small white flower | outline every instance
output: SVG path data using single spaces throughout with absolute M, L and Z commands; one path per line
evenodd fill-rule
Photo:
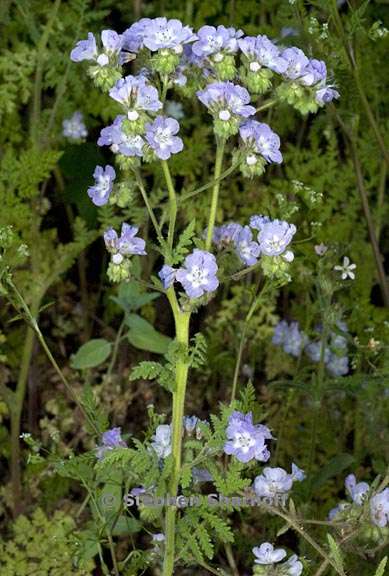
M 320 243 L 320 244 L 314 246 L 314 249 L 315 251 L 318 256 L 322 256 L 327 252 L 328 248 L 324 243 Z
M 349 278 L 353 280 L 355 279 L 355 273 L 352 271 L 356 269 L 356 267 L 357 267 L 355 263 L 350 263 L 350 260 L 346 255 L 343 259 L 343 265 L 338 265 L 334 267 L 334 270 L 339 271 L 341 274 L 341 279 L 345 281 L 348 277 Z

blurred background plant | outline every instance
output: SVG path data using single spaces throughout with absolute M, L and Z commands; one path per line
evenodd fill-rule
M 32 530 L 63 531 L 57 557 L 63 557 L 63 574 L 68 570 L 66 558 L 74 553 L 69 514 L 85 532 L 78 541 L 86 561 L 84 574 L 90 573 L 90 535 L 81 501 L 83 494 L 71 479 L 60 479 L 49 454 L 61 458 L 94 446 L 82 424 L 83 416 L 45 355 L 31 327 L 26 327 L 7 300 L 11 292 L 8 275 L 36 318 L 67 379 L 80 398 L 92 390 L 96 407 L 102 407 L 111 424 L 122 426 L 130 434 L 137 434 L 148 424 L 146 405 L 159 405 L 159 413 L 169 410 L 165 393 L 145 380 L 129 381 L 130 370 L 147 351 L 151 359 L 167 346 L 161 334 L 172 335 L 172 320 L 158 295 L 148 301 L 124 286 L 110 287 L 106 278 L 107 261 L 98 230 L 114 217 L 110 206 L 98 214 L 86 194 L 94 167 L 106 158 L 94 145 L 101 128 L 115 117 L 115 107 L 95 89 L 87 90 L 81 68 L 71 64 L 68 56 L 77 39 L 107 27 L 122 31 L 139 17 L 163 16 L 180 19 L 198 29 L 203 23 L 231 25 L 253 35 L 264 33 L 282 43 L 292 44 L 325 61 L 342 98 L 316 115 L 303 115 L 283 104 L 263 110 L 262 117 L 282 137 L 284 164 L 270 167 L 260 180 L 246 180 L 235 174 L 219 203 L 219 221 L 242 221 L 253 213 L 266 213 L 285 220 L 292 218 L 299 230 L 292 282 L 264 295 L 261 306 L 247 319 L 256 276 L 248 273 L 242 283 L 228 285 L 194 320 L 206 338 L 208 363 L 197 368 L 188 407 L 204 419 L 219 400 L 229 402 L 233 379 L 253 384 L 268 425 L 278 433 L 274 465 L 286 466 L 293 458 L 312 475 L 298 496 L 300 507 L 305 503 L 311 517 L 324 517 L 343 491 L 343 475 L 351 469 L 366 480 L 385 473 L 388 461 L 388 353 L 389 333 L 387 265 L 389 250 L 388 206 L 385 195 L 388 165 L 387 126 L 387 7 L 384 2 L 273 0 L 162 0 L 153 2 L 110 0 L 3 1 L 0 8 L 0 201 L 0 270 L 3 292 L 0 321 L 0 457 L 2 461 L 1 520 L 8 543 L 3 543 L 5 574 L 19 574 L 12 563 L 28 566 L 20 548 L 14 557 L 13 548 Z M 296 322 L 311 341 L 321 340 L 342 321 L 347 323 L 348 376 L 330 375 L 321 361 L 314 363 L 302 350 L 293 356 L 271 341 L 278 321 Z M 195 121 L 200 109 L 186 101 L 170 103 L 172 116 L 178 117 L 188 137 L 184 152 L 171 162 L 184 190 L 212 179 L 212 155 L 208 129 Z M 245 566 L 246 540 L 255 543 L 262 538 L 261 516 L 235 514 L 242 528 L 232 558 L 228 546 L 218 551 L 222 564 Z M 122 182 L 132 222 L 143 224 L 147 218 L 134 192 L 134 182 Z M 187 220 L 195 216 L 200 229 L 207 221 L 208 201 L 201 193 L 187 202 Z M 98 355 L 83 364 L 83 354 L 68 363 L 68 357 L 92 338 L 101 341 Z M 27 429 L 48 452 L 35 460 L 18 436 Z M 63 135 L 63 121 L 81 111 L 84 124 L 75 138 Z M 150 167 L 151 201 L 156 205 L 165 197 L 160 175 Z M 350 561 L 350 569 L 370 574 L 369 555 Z M 344 257 L 356 265 L 354 279 L 333 268 L 344 265 Z M 10 516 L 22 513 L 32 519 L 18 519 L 13 529 L 6 529 Z M 130 326 L 125 321 L 130 312 L 147 322 Z M 143 558 L 134 558 L 132 566 L 142 566 Z M 51 574 L 49 559 L 41 574 Z M 152 258 L 141 264 L 152 270 Z M 300 538 L 300 552 L 305 553 L 304 541 Z M 134 525 L 132 538 L 137 538 L 138 527 Z

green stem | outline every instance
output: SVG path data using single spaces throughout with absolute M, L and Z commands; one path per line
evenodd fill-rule
M 213 187 L 211 204 L 210 213 L 207 231 L 206 247 L 204 248 L 208 251 L 210 250 L 212 242 L 214 226 L 215 225 L 218 202 L 219 193 L 220 187 L 220 179 L 222 168 L 223 158 L 224 154 L 225 140 L 220 140 L 217 144 L 214 177 L 215 183 Z
M 236 170 L 239 166 L 241 162 L 237 162 L 224 171 L 217 180 L 215 179 L 200 187 L 187 192 L 180 195 L 179 200 L 179 204 L 214 186 L 218 182 L 219 182 L 227 177 Z
M 177 495 L 181 470 L 181 458 L 185 396 L 189 366 L 187 360 L 183 359 L 177 361 L 176 367 L 175 388 L 173 396 L 172 437 L 172 445 L 173 467 L 169 484 L 169 496 L 175 498 Z M 166 511 L 165 526 L 165 554 L 163 568 L 163 576 L 172 576 L 174 568 L 175 554 L 175 542 L 176 520 L 177 509 L 176 506 L 168 506 Z M 183 347 L 187 348 L 189 344 L 189 332 L 190 312 L 185 312 L 181 311 L 178 305 L 174 289 L 170 288 L 167 293 L 174 315 L 176 330 L 176 336 L 177 340 Z
M 31 327 L 27 327 L 22 356 L 20 369 L 15 393 L 13 397 L 13 402 L 10 407 L 11 427 L 11 479 L 13 495 L 13 512 L 15 517 L 19 514 L 21 507 L 21 499 L 22 495 L 21 482 L 20 457 L 20 444 L 21 422 L 21 417 L 27 386 L 29 371 L 32 357 L 34 342 L 34 332 Z M 40 297 L 33 302 L 31 314 L 35 317 L 38 315 L 40 304 Z
M 37 337 L 50 362 L 60 378 L 69 394 L 73 399 L 80 409 L 97 435 L 101 434 L 94 422 L 84 408 L 82 403 L 66 378 L 63 373 L 52 354 L 39 327 L 36 317 L 38 315 L 39 307 L 34 316 L 34 310 L 30 310 L 23 297 L 11 279 L 7 279 L 7 284 L 16 297 L 18 303 L 16 307 L 29 325 L 30 328 Z
M 166 183 L 168 189 L 169 201 L 169 217 L 168 240 L 168 245 L 171 250 L 173 246 L 175 226 L 177 214 L 177 199 L 174 185 L 172 179 L 168 163 L 166 160 L 162 160 L 161 163 Z
M 252 302 L 248 311 L 245 318 L 243 328 L 241 334 L 237 357 L 234 373 L 233 380 L 230 403 L 231 405 L 235 399 L 240 369 L 241 362 L 247 334 L 248 329 L 250 321 L 262 298 L 264 294 L 264 287 L 258 295 L 257 292 L 259 287 L 260 279 L 256 286 L 253 297 Z
M 161 230 L 152 208 L 146 191 L 143 182 L 141 175 L 138 170 L 134 171 L 138 186 L 150 218 L 154 227 L 159 241 L 162 246 L 166 245 L 162 234 Z

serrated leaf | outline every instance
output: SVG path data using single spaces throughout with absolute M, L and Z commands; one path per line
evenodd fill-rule
M 104 339 L 93 339 L 80 347 L 76 354 L 71 359 L 71 364 L 72 368 L 80 370 L 91 368 L 98 366 L 107 360 L 111 352 L 112 344 Z

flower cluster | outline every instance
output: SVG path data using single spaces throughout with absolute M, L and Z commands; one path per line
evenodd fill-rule
M 87 137 L 88 133 L 87 129 L 84 122 L 82 112 L 76 111 L 70 118 L 64 119 L 62 124 L 63 128 L 63 136 L 71 141 L 77 142 L 81 142 Z
M 96 453 L 96 458 L 101 459 L 105 456 L 106 452 L 118 447 L 128 447 L 124 441 L 121 436 L 121 427 L 116 427 L 118 428 L 113 428 L 107 431 L 102 434 L 101 443 L 97 448 Z
M 107 229 L 104 234 L 104 239 L 105 245 L 111 256 L 111 262 L 108 269 L 108 275 L 113 282 L 119 282 L 129 277 L 129 271 L 131 266 L 131 262 L 128 256 L 135 255 L 146 255 L 145 246 L 145 241 L 141 238 L 137 237 L 138 227 L 132 226 L 126 223 L 122 223 L 120 238 L 116 231 L 112 228 Z
M 277 564 L 285 558 L 287 554 L 285 550 L 281 548 L 275 548 L 271 543 L 265 542 L 258 547 L 254 547 L 252 551 L 255 557 L 254 564 L 255 562 L 254 574 L 264 576 L 270 573 L 268 569 L 271 568 L 271 574 L 275 576 L 301 576 L 303 569 L 303 565 L 296 555 L 290 556 L 288 560 L 282 564 Z
M 260 424 L 254 425 L 251 412 L 246 415 L 235 410 L 230 417 L 226 431 L 227 441 L 224 446 L 224 452 L 229 455 L 233 455 L 241 462 L 246 463 L 254 459 L 259 461 L 266 462 L 270 457 L 270 453 L 266 445 L 266 441 L 272 439 L 273 437 L 268 427 Z
M 294 259 L 293 252 L 287 249 L 296 231 L 296 227 L 284 221 L 274 220 L 262 215 L 255 215 L 250 218 L 249 226 L 243 226 L 237 223 L 230 223 L 214 228 L 213 235 L 213 242 L 219 250 L 229 247 L 233 248 L 236 254 L 242 263 L 248 266 L 255 265 L 260 257 L 264 268 L 265 273 L 271 275 L 277 272 L 284 272 L 285 266 Z
M 273 468 L 269 467 L 264 468 L 262 474 L 256 477 L 254 481 L 254 491 L 258 497 L 277 502 L 278 499 L 287 497 L 295 481 L 300 481 L 304 480 L 305 476 L 304 472 L 293 463 L 292 466 L 292 471 L 289 475 L 283 468 L 277 467 Z
M 352 514 L 354 508 L 359 509 L 362 507 L 369 497 L 370 487 L 366 482 L 357 482 L 354 474 L 349 474 L 345 480 L 345 486 L 346 492 L 352 500 L 352 504 L 345 502 L 341 502 L 334 508 L 330 511 L 328 516 L 330 520 L 344 518 Z M 389 525 L 389 488 L 386 488 L 381 491 L 371 496 L 368 503 L 368 507 L 370 515 L 370 519 L 373 524 L 379 528 L 384 528 Z
M 167 289 L 176 281 L 180 282 L 189 298 L 193 299 L 201 297 L 206 293 L 215 291 L 219 284 L 217 276 L 218 266 L 214 255 L 204 250 L 195 249 L 192 254 L 186 257 L 182 267 L 176 269 L 165 264 L 160 271 L 159 276 L 165 289 Z
M 197 96 L 201 102 L 205 105 L 214 118 L 215 133 L 224 138 L 237 133 L 242 120 L 254 115 L 256 111 L 254 107 L 250 105 L 250 94 L 245 88 L 228 81 L 226 82 L 214 82 L 207 85 L 205 89 L 197 91 Z
M 336 326 L 336 331 L 331 331 L 326 342 L 323 343 L 321 339 L 310 341 L 308 337 L 300 330 L 298 322 L 293 322 L 289 323 L 283 319 L 275 326 L 272 342 L 277 346 L 281 346 L 285 352 L 298 358 L 304 350 L 309 359 L 316 363 L 320 362 L 322 356 L 328 372 L 333 376 L 341 376 L 346 375 L 349 371 L 349 362 L 347 354 L 347 325 L 343 322 L 338 322 Z M 322 331 L 320 327 L 317 327 L 317 331 L 320 335 Z

